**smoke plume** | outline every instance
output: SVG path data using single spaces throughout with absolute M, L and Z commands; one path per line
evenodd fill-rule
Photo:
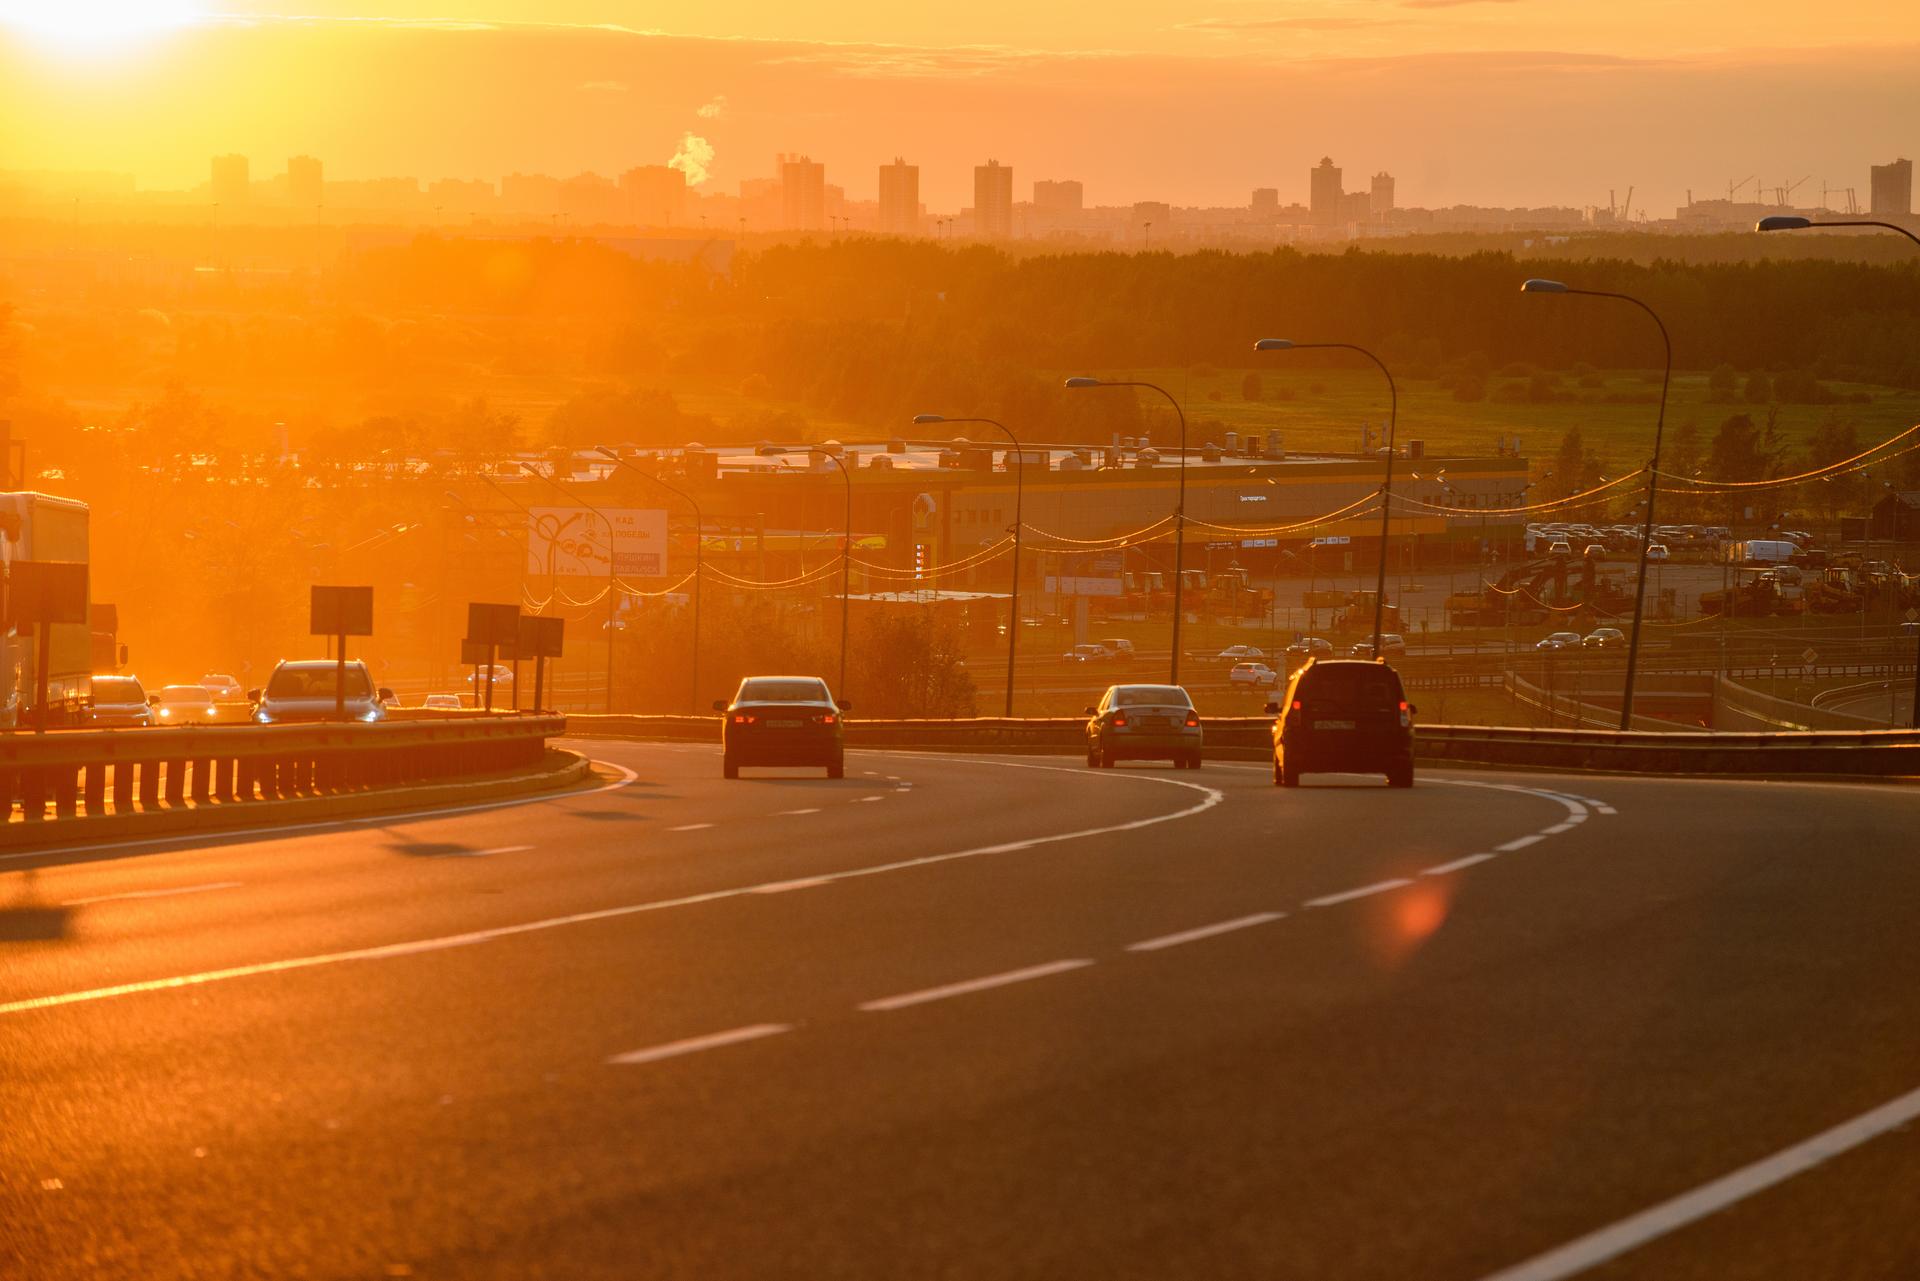
M 682 170 L 689 186 L 696 186 L 704 182 L 709 176 L 709 168 L 715 158 L 715 149 L 707 139 L 688 130 L 683 136 L 680 146 L 668 163 L 668 167 Z

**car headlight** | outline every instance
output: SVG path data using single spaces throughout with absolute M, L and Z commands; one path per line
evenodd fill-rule
M 370 709 L 361 715 L 358 719 L 363 722 L 374 722 L 382 719 L 382 710 L 376 707 Z
M 272 717 L 266 711 L 262 710 L 254 712 L 253 719 L 257 724 L 269 724 L 273 723 Z

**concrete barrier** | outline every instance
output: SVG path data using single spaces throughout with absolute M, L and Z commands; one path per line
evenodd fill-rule
M 265 820 L 269 802 L 336 797 L 469 779 L 537 772 L 546 764 L 546 740 L 566 732 L 564 716 L 455 718 L 407 723 L 187 727 L 163 729 L 89 730 L 0 736 L 0 796 L 8 804 L 0 844 L 43 843 L 45 828 L 96 825 L 112 820 L 118 828 L 165 814 L 193 814 L 206 824 L 214 812 L 251 812 Z
M 1551 770 L 1672 775 L 1720 774 L 1753 777 L 1920 777 L 1920 733 L 1905 731 L 1758 733 L 1662 732 L 1419 725 L 1414 736 L 1415 756 L 1422 762 Z M 845 739 L 850 748 L 1075 755 L 1085 751 L 1085 718 L 976 718 L 945 720 L 848 720 Z M 719 744 L 721 726 L 717 717 L 577 715 L 569 718 L 571 733 L 583 736 Z M 1265 760 L 1271 753 L 1271 719 L 1266 717 L 1204 718 L 1207 755 L 1219 759 Z

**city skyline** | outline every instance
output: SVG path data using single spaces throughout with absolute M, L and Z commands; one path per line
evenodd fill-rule
M 0 17 L 0 111 L 15 119 L 61 119 L 62 131 L 15 131 L 0 148 L 0 169 L 81 168 L 133 172 L 142 187 L 178 187 L 197 180 L 210 153 L 314 154 L 343 175 L 621 172 L 638 164 L 671 164 L 706 192 L 765 174 L 765 156 L 799 147 L 863 196 L 876 164 L 903 154 L 921 169 L 920 198 L 935 209 L 969 205 L 972 167 L 997 153 L 1026 173 L 1071 173 L 1107 204 L 1225 205 L 1278 180 L 1283 202 L 1302 198 L 1288 176 L 1328 153 L 1398 175 L 1404 204 L 1601 205 L 1608 190 L 1636 189 L 1641 207 L 1676 206 L 1762 168 L 1769 184 L 1810 177 L 1864 189 L 1866 165 L 1919 150 L 1920 90 L 1907 72 L 1920 45 L 1920 18 L 1888 5 L 1842 5 L 1815 40 L 1778 5 L 1740 11 L 1741 45 L 1678 42 L 1657 57 L 1618 22 L 1594 32 L 1564 4 L 1395 5 L 1394 21 L 1342 26 L 1303 3 L 1163 25 L 1163 41 L 1148 42 L 1149 17 L 1126 6 L 1081 47 L 1055 19 L 1050 33 L 1019 27 L 1031 45 L 893 44 L 919 35 L 870 15 L 867 41 L 800 40 L 725 26 L 726 8 L 697 35 L 579 26 L 561 14 L 612 22 L 617 5 L 443 4 L 434 23 L 392 0 L 355 7 L 368 20 L 225 18 L 208 15 L 102 49 L 53 37 L 34 15 Z M 1417 50 L 1379 44 L 1408 22 L 1423 33 Z M 1561 40 L 1526 41 L 1550 11 L 1563 19 Z M 525 91 L 508 98 L 496 90 L 508 76 Z M 1625 6 L 1650 25 L 1648 6 Z

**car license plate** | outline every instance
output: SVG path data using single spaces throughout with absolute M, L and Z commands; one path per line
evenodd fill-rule
M 1171 723 L 1169 718 L 1156 716 L 1139 717 L 1138 724 L 1142 729 L 1163 729 L 1168 727 Z
M 804 722 L 794 719 L 774 719 L 767 722 L 768 728 L 785 729 L 798 729 Z
M 1314 728 L 1318 730 L 1354 730 L 1355 722 L 1351 720 L 1320 720 L 1314 722 Z

